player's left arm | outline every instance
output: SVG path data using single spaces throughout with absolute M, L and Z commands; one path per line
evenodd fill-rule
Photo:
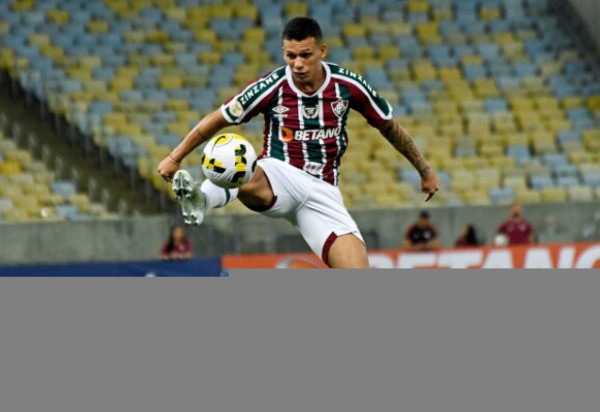
M 403 128 L 397 120 L 392 118 L 386 121 L 378 128 L 382 135 L 391 143 L 393 147 L 407 159 L 415 168 L 419 173 L 421 177 L 421 189 L 426 195 L 425 201 L 429 201 L 439 189 L 439 179 L 435 171 L 431 167 L 411 138 L 407 131 Z

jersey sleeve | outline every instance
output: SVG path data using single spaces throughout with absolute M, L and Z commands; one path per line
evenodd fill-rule
M 270 99 L 281 83 L 284 79 L 280 68 L 250 83 L 238 93 L 230 98 L 221 105 L 221 112 L 227 121 L 232 124 L 240 124 L 248 121 L 262 111 L 268 106 Z
M 350 93 L 350 107 L 360 113 L 372 127 L 380 127 L 388 120 L 392 119 L 393 115 L 393 110 L 391 104 L 373 87 L 361 76 L 339 66 L 336 77 L 344 82 L 348 86 Z

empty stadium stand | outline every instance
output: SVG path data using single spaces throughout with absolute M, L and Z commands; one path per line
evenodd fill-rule
M 322 22 L 331 60 L 358 71 L 392 103 L 396 115 L 440 174 L 443 190 L 433 200 L 433 205 L 472 205 L 600 200 L 600 58 L 565 0 L 379 0 L 371 2 L 335 0 L 285 1 L 121 0 L 16 0 L 0 2 L 0 69 L 9 73 L 13 81 L 60 116 L 159 191 L 172 196 L 168 185 L 155 173 L 156 165 L 199 119 L 250 80 L 281 64 L 280 31 L 288 17 L 307 14 Z M 421 203 L 418 174 L 363 119 L 355 115 L 349 121 L 350 145 L 342 163 L 340 184 L 349 208 L 388 207 L 411 207 Z M 0 148 L 2 180 L 10 180 L 29 172 L 23 194 L 1 193 L 0 206 L 6 218 L 20 219 L 22 214 L 37 215 L 40 198 L 62 197 L 71 203 L 49 213 L 60 218 L 85 213 L 84 202 L 67 182 L 39 181 L 31 159 L 2 139 Z M 262 124 L 257 120 L 234 130 L 245 135 L 260 148 Z M 200 177 L 199 156 L 190 156 L 183 165 Z M 246 212 L 237 201 L 222 211 Z

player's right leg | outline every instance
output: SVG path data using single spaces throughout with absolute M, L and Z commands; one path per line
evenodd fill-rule
M 186 170 L 180 169 L 175 173 L 172 183 L 172 189 L 181 208 L 185 224 L 190 225 L 199 225 L 203 222 L 205 213 L 208 209 L 222 207 L 234 200 L 237 197 L 238 189 L 225 189 L 217 186 L 207 179 L 201 184 L 195 181 L 190 173 Z

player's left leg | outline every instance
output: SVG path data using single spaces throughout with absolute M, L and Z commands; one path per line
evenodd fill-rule
M 357 237 L 353 234 L 347 234 L 338 237 L 334 240 L 329 249 L 327 256 L 327 263 L 332 268 L 369 268 L 369 265 L 367 251 L 365 244 Z
M 313 252 L 332 268 L 368 268 L 368 258 L 365 244 L 357 225 L 348 212 L 344 205 L 342 196 L 338 188 L 321 181 L 312 178 L 309 198 L 297 211 L 295 217 L 297 227 Z

